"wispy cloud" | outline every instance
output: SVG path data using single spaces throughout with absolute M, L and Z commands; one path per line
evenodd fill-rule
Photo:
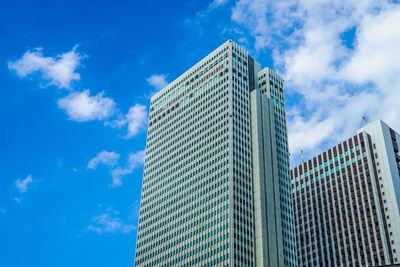
M 24 193 L 28 191 L 29 187 L 29 186 L 33 181 L 32 176 L 30 173 L 26 178 L 22 180 L 23 179 L 17 179 L 15 183 L 15 187 L 17 188 L 20 193 Z
M 290 151 L 296 156 L 301 148 L 307 150 L 312 154 L 352 135 L 363 124 L 361 119 L 364 114 L 372 120 L 380 118 L 385 120 L 394 127 L 400 128 L 400 111 L 395 99 L 400 99 L 400 55 L 397 51 L 400 40 L 400 32 L 396 27 L 400 22 L 400 5 L 385 1 L 325 1 L 321 2 L 292 0 L 286 1 L 250 0 L 238 0 L 232 10 L 232 19 L 255 39 L 255 49 L 273 48 L 274 54 L 275 68 L 285 77 L 288 96 L 287 101 L 290 105 L 287 109 Z
M 106 212 L 99 215 L 97 215 L 92 218 L 92 222 L 87 228 L 87 230 L 96 232 L 97 234 L 108 233 L 115 233 L 119 232 L 122 233 L 127 234 L 136 229 L 136 226 L 124 223 L 120 217 L 119 219 L 119 212 L 109 207 Z
M 273 1 L 263 0 L 241 0 L 236 2 L 234 7 L 232 8 L 232 12 L 231 19 L 249 29 L 250 29 L 250 33 L 256 40 L 255 47 L 257 48 L 265 46 L 269 44 L 270 34 L 270 28 L 267 22 L 267 18 L 268 12 Z
M 88 169 L 95 169 L 100 163 L 108 166 L 112 177 L 112 183 L 109 185 L 112 187 L 122 186 L 122 177 L 133 173 L 133 171 L 143 165 L 145 156 L 144 150 L 141 151 L 130 153 L 126 162 L 125 165 L 117 165 L 120 157 L 118 153 L 114 152 L 102 151 L 97 154 L 97 156 L 90 160 L 87 166 Z
M 58 103 L 59 108 L 66 110 L 67 113 L 71 119 L 79 122 L 83 122 L 93 120 L 104 120 L 110 117 L 114 114 L 116 110 L 114 101 L 110 98 L 104 97 L 102 92 L 96 95 L 90 96 L 89 90 L 86 90 L 82 92 L 73 92 L 64 98 L 60 99 Z
M 134 153 L 130 153 L 129 156 L 127 164 L 125 167 L 119 167 L 112 170 L 111 171 L 112 179 L 113 177 L 112 187 L 121 186 L 122 184 L 121 177 L 133 173 L 134 170 L 139 167 L 143 165 L 145 156 L 145 152 L 144 150 Z
M 103 164 L 108 166 L 112 166 L 116 165 L 120 156 L 118 153 L 114 152 L 109 152 L 104 150 L 100 152 L 95 156 L 95 157 L 90 160 L 87 166 L 88 169 L 96 169 L 99 164 Z
M 210 9 L 216 8 L 221 6 L 227 3 L 229 1 L 227 0 L 214 0 L 209 6 Z
M 165 87 L 168 83 L 166 79 L 166 75 L 162 74 L 154 74 L 145 80 L 149 83 L 148 84 L 154 87 L 158 90 L 159 90 Z
M 77 45 L 70 51 L 54 57 L 43 57 L 43 48 L 38 48 L 33 51 L 29 51 L 25 52 L 21 59 L 15 61 L 11 61 L 7 64 L 10 70 L 14 70 L 19 77 L 24 78 L 36 72 L 41 73 L 43 79 L 47 80 L 49 85 L 54 85 L 60 88 L 70 88 L 73 81 L 77 81 L 80 79 L 80 75 L 74 71 L 80 66 L 80 60 L 84 57 L 76 51 Z
M 189 17 L 184 20 L 184 23 L 192 29 L 193 29 L 197 32 L 200 37 L 202 36 L 204 32 L 202 24 L 208 21 L 209 20 L 209 16 L 211 13 L 224 5 L 230 1 L 228 0 L 214 0 L 204 9 L 197 12 L 195 16 L 193 18 L 189 18 Z M 218 24 L 222 24 L 220 20 Z M 213 24 L 213 27 L 215 27 L 215 24 Z

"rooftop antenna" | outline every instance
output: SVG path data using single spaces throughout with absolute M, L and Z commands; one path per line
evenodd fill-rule
M 301 154 L 302 164 L 304 164 L 303 151 L 304 150 L 301 150 Z
M 366 126 L 366 119 L 364 115 L 363 114 L 363 118 L 362 116 L 364 126 Z

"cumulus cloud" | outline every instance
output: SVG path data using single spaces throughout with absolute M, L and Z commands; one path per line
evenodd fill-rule
M 114 152 L 109 152 L 104 150 L 100 152 L 95 156 L 95 157 L 90 160 L 87 166 L 88 169 L 96 169 L 99 164 L 103 164 L 108 166 L 112 166 L 116 165 L 120 156 L 118 153 Z
M 136 135 L 142 130 L 145 128 L 147 121 L 148 116 L 147 107 L 143 105 L 139 104 L 135 104 L 135 105 L 131 107 L 126 115 L 122 116 L 121 117 L 110 124 L 112 127 L 121 128 L 126 126 L 127 127 L 127 131 L 126 138 L 130 138 Z
M 159 90 L 165 87 L 168 83 L 166 80 L 166 75 L 162 74 L 153 74 L 153 75 L 146 79 L 146 80 L 148 83 L 150 85 L 154 87 L 158 90 Z
M 15 187 L 17 188 L 20 193 L 24 193 L 28 191 L 29 188 L 28 187 L 33 181 L 32 176 L 30 173 L 25 179 L 21 180 L 22 179 L 17 179 L 15 183 Z M 20 200 L 19 198 L 19 201 L 16 199 L 18 203 Z
M 41 75 L 41 80 L 49 81 L 44 86 L 54 85 L 59 88 L 65 88 L 69 89 L 69 94 L 58 100 L 58 107 L 66 111 L 69 119 L 80 122 L 84 122 L 94 120 L 104 121 L 104 125 L 107 125 L 127 131 L 126 138 L 130 138 L 136 135 L 145 127 L 147 119 L 147 107 L 139 104 L 137 104 L 131 107 L 126 115 L 121 115 L 121 111 L 116 106 L 116 104 L 112 98 L 104 97 L 104 91 L 95 95 L 91 95 L 90 90 L 79 91 L 74 88 L 74 81 L 80 80 L 80 75 L 75 71 L 80 65 L 80 60 L 87 56 L 77 53 L 77 45 L 70 51 L 54 57 L 44 57 L 42 48 L 25 52 L 21 58 L 17 60 L 8 62 L 9 69 L 15 71 L 20 78 L 24 78 L 37 73 Z M 156 74 L 147 79 L 148 83 L 159 90 L 167 84 L 166 76 L 161 74 Z
M 80 60 L 84 57 L 76 51 L 76 46 L 70 51 L 54 57 L 43 57 L 42 47 L 32 51 L 25 52 L 21 58 L 15 61 L 11 61 L 7 64 L 10 70 L 14 70 L 19 77 L 24 78 L 36 72 L 40 73 L 44 79 L 50 82 L 46 85 L 54 85 L 60 88 L 70 88 L 73 81 L 77 81 L 80 79 L 80 75 L 74 71 L 80 66 Z
M 283 75 L 286 81 L 288 129 L 291 155 L 297 155 L 301 149 L 308 150 L 308 155 L 314 154 L 354 134 L 361 125 L 363 115 L 372 120 L 381 118 L 396 128 L 400 128 L 400 111 L 395 99 L 400 99 L 400 55 L 397 51 L 400 40 L 400 32 L 396 27 L 400 22 L 400 6 L 387 1 L 309 1 L 290 0 L 286 1 L 251 0 L 238 0 L 232 10 L 232 20 L 245 29 L 254 38 L 256 49 L 272 48 L 275 65 L 274 69 Z
M 115 103 L 111 98 L 103 97 L 103 92 L 91 97 L 89 90 L 86 90 L 82 92 L 73 92 L 58 101 L 59 108 L 64 109 L 67 113 L 71 119 L 76 121 L 81 122 L 92 120 L 104 120 L 108 118 L 114 114 L 115 110 Z
M 343 78 L 357 83 L 361 83 L 374 82 L 375 84 L 382 83 L 389 85 L 399 81 L 400 65 L 400 54 L 396 45 L 400 43 L 400 31 L 398 25 L 400 25 L 400 6 L 396 8 L 384 10 L 377 15 L 369 15 L 365 17 L 360 24 L 358 29 L 357 44 L 357 48 L 352 55 L 350 59 L 340 71 Z M 388 87 L 387 91 L 392 91 Z
M 97 215 L 92 218 L 92 224 L 91 224 L 86 228 L 90 231 L 94 231 L 98 234 L 105 233 L 113 233 L 120 232 L 126 234 L 127 234 L 136 229 L 137 227 L 133 225 L 125 224 L 122 220 L 122 219 L 118 217 L 119 213 L 119 212 L 109 207 L 104 214 Z

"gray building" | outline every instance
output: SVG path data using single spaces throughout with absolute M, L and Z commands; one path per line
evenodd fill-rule
M 356 135 L 309 160 L 291 170 L 292 182 L 292 195 L 295 214 L 297 242 L 297 253 L 299 266 L 375 266 L 389 264 L 400 263 L 400 162 L 399 147 L 400 135 L 379 119 L 367 125 L 360 129 Z
M 137 266 L 296 266 L 294 225 L 291 196 L 289 160 L 287 141 L 283 79 L 268 68 L 261 70 L 260 65 L 241 47 L 230 39 L 151 98 L 145 159 L 135 262 Z

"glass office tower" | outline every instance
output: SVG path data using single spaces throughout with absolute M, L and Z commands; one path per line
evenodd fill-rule
M 400 162 L 399 147 L 400 135 L 383 122 L 378 120 L 360 129 L 356 135 L 292 169 L 292 190 L 296 224 L 297 244 L 297 250 L 299 266 L 375 266 L 396 263 L 400 264 Z
M 241 47 L 230 39 L 151 98 L 142 191 L 135 261 L 135 266 L 296 266 L 295 241 L 293 221 L 283 85 L 283 79 L 268 68 L 261 70 L 260 65 Z

